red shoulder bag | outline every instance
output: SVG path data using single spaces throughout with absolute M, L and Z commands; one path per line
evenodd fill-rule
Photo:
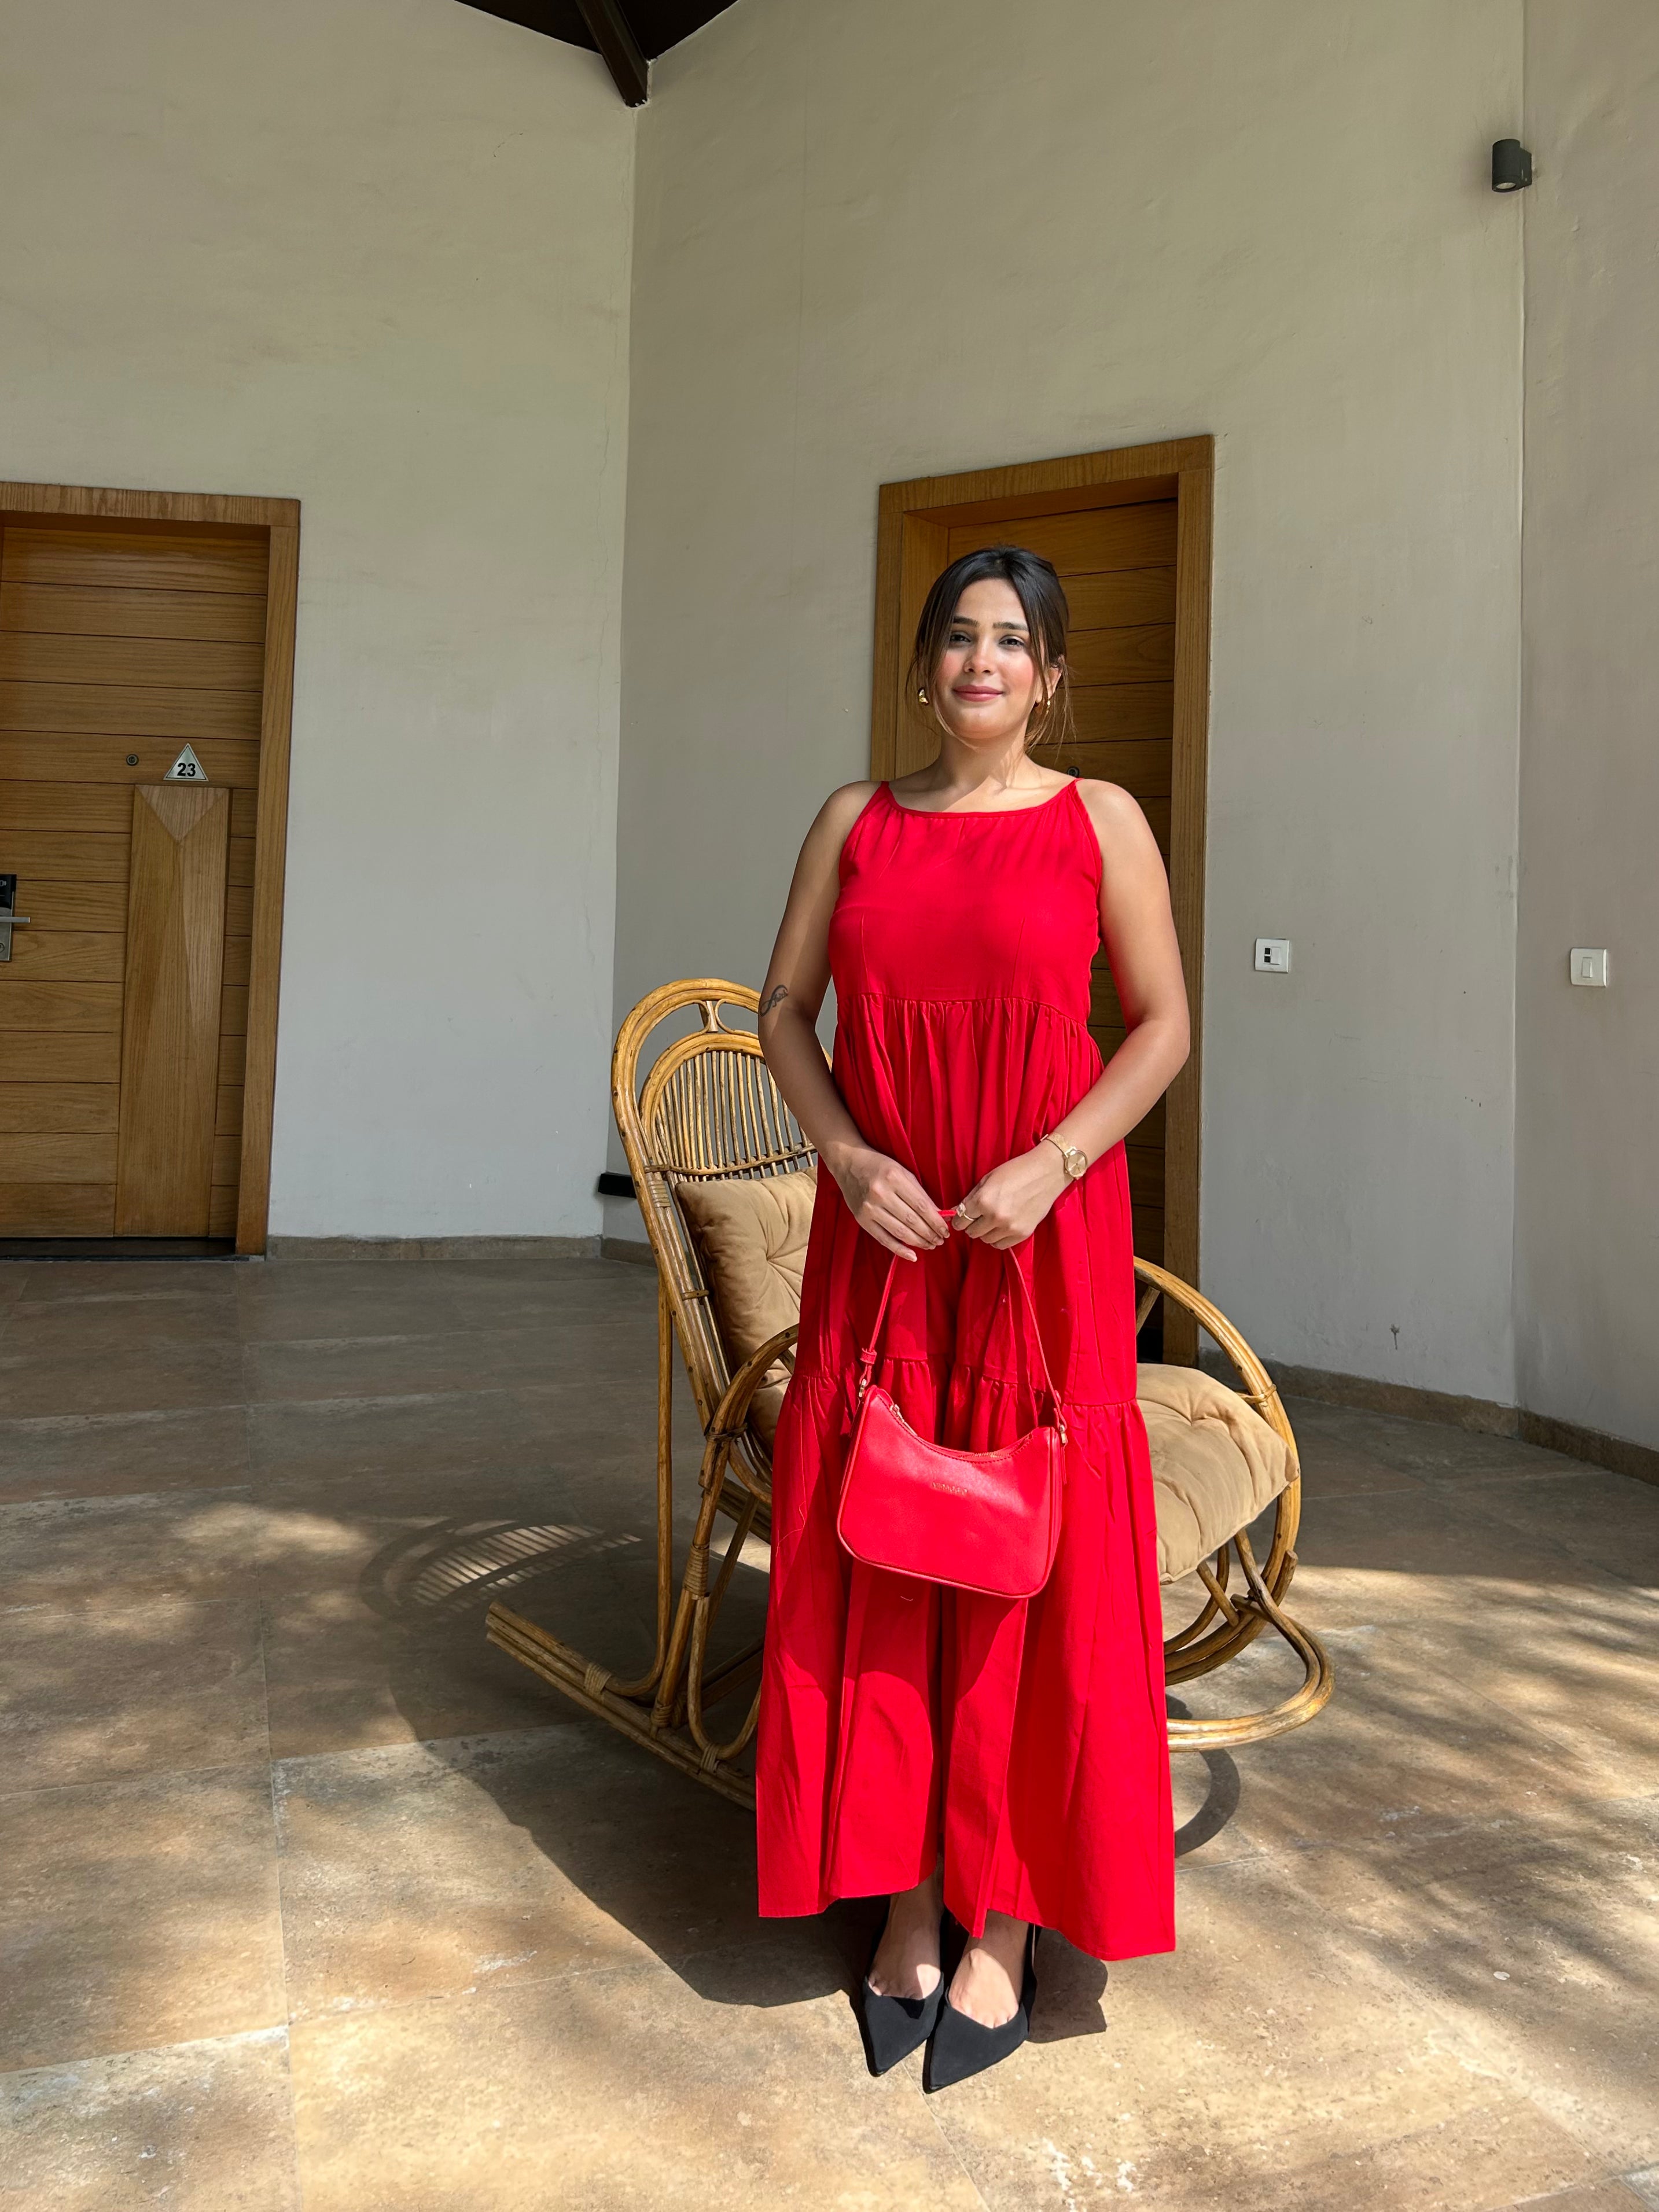
M 871 1378 L 900 1255 L 891 1258 L 870 1342 L 861 1353 L 856 1418 L 837 1515 L 839 1540 L 854 1559 L 890 1572 L 1010 1600 L 1031 1597 L 1043 1587 L 1052 1570 L 1060 1535 L 1066 1431 L 1063 1408 L 1049 1375 L 1029 1287 L 1012 1249 L 1006 1254 L 1029 1319 L 1051 1416 L 1006 1447 L 988 1452 L 966 1452 L 927 1441 L 908 1425 L 890 1393 Z

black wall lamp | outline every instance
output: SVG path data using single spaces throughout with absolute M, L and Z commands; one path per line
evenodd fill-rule
M 1496 141 L 1492 147 L 1492 189 L 1497 192 L 1510 192 L 1529 187 L 1533 181 L 1533 165 L 1531 153 L 1516 137 Z

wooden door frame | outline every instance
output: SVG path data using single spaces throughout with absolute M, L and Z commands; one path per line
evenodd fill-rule
M 239 1255 L 264 1254 L 267 1242 L 287 830 L 301 506 L 299 500 L 0 482 L 0 522 L 43 520 L 106 526 L 136 523 L 263 532 L 269 542 L 247 1030 L 236 1242 Z
M 1200 1189 L 1205 860 L 1214 459 L 1214 437 L 1202 435 L 881 485 L 878 501 L 871 774 L 883 781 L 899 772 L 910 643 L 928 585 L 941 566 L 951 526 L 1173 496 L 1177 503 L 1170 874 L 1171 899 L 1192 1016 L 1192 1054 L 1166 1095 L 1164 1265 L 1196 1287 L 1200 1279 Z M 1165 1303 L 1166 1357 L 1192 1362 L 1197 1339 L 1188 1316 Z

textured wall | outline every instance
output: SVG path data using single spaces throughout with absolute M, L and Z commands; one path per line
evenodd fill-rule
M 1659 196 L 1659 15 L 1647 0 L 1577 0 L 1528 8 L 1528 135 L 1539 169 L 1527 199 L 1527 315 L 1524 716 L 1519 958 L 1517 1319 L 1522 1401 L 1536 1411 L 1659 1446 L 1659 262 L 1654 233 Z M 1608 948 L 1613 981 L 1607 992 L 1570 986 L 1566 957 L 1574 945 Z
M 0 145 L 5 473 L 31 478 L 299 495 L 304 544 L 273 1227 L 279 1234 L 588 1231 L 614 1002 L 690 969 L 759 976 L 799 836 L 823 792 L 866 768 L 875 487 L 882 479 L 1207 429 L 1219 441 L 1206 1080 L 1205 1284 L 1280 1358 L 1504 1400 L 1656 1443 L 1659 1219 L 1650 1187 L 1658 1049 L 1655 571 L 1659 568 L 1658 265 L 1659 26 L 1645 0 L 1527 7 L 1526 123 L 1540 180 L 1519 202 L 1486 191 L 1483 149 L 1521 113 L 1522 0 L 1030 0 L 1014 41 L 994 0 L 937 11 L 874 1 L 745 0 L 659 65 L 650 107 L 626 114 L 594 59 L 442 0 L 160 0 L 137 14 L 88 0 L 10 9 Z M 1611 946 L 1611 993 L 1566 985 L 1572 943 Z M 1527 307 L 1524 654 L 1520 532 L 1522 230 Z M 1291 977 L 1255 976 L 1251 939 L 1291 935 Z M 625 607 L 620 826 L 617 827 L 617 678 Z
M 949 11 L 878 0 L 745 0 L 662 63 L 641 124 L 637 190 L 619 860 L 617 1010 L 656 981 L 698 969 L 759 979 L 799 839 L 826 790 L 866 771 L 876 487 L 883 480 L 1206 430 L 1218 438 L 1205 1097 L 1204 1284 L 1273 1356 L 1495 1399 L 1511 1397 L 1513 964 L 1517 759 L 1521 210 L 1486 188 L 1486 148 L 1520 112 L 1519 1 L 1027 0 L 1013 35 L 1001 0 L 961 0 Z M 1294 939 L 1290 978 L 1253 974 L 1257 933 Z
M 445 0 L 30 1 L 7 8 L 0 138 L 4 475 L 38 480 L 299 496 L 304 504 L 291 821 L 271 1225 L 276 1233 L 592 1232 L 599 1224 L 592 1179 L 604 1147 L 612 961 L 617 665 L 634 125 L 596 59 Z

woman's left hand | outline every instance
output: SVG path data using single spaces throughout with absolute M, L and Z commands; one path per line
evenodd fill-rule
M 1048 1214 L 1069 1181 L 1058 1148 L 1045 1142 L 991 1170 L 963 1197 L 957 1212 L 949 1217 L 951 1228 L 1000 1249 L 1023 1243 Z

